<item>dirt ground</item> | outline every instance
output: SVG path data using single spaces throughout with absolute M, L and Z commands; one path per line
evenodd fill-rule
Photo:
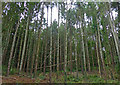
M 16 75 L 9 75 L 9 77 L 3 76 L 2 77 L 2 83 L 49 83 L 49 75 L 45 75 L 47 76 L 42 80 L 38 78 L 34 79 L 36 78 L 30 78 L 26 76 Z
M 33 79 L 26 77 L 21 77 L 17 75 L 11 75 L 8 77 L 3 76 L 2 79 L 2 83 L 35 83 L 35 79 Z

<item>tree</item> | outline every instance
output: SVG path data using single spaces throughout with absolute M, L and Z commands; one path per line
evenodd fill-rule
M 29 21 L 29 17 L 28 15 L 26 28 L 25 36 L 23 49 L 22 54 L 20 66 L 20 70 L 19 68 L 20 72 L 21 72 L 23 64 L 23 62 L 25 51 L 26 43 L 28 32 Z
M 19 27 L 19 23 L 20 23 L 18 19 L 18 22 L 15 33 L 12 44 L 10 55 L 8 64 L 7 75 L 8 77 L 9 73 L 11 64 L 12 57 L 13 55 L 14 45 L 15 47 L 15 42 L 17 34 L 17 32 Z
M 40 46 L 40 35 L 42 27 L 43 14 L 44 8 L 44 4 L 43 2 L 42 9 L 42 13 L 41 18 L 40 27 L 38 31 L 38 39 L 37 43 L 38 41 L 37 46 L 37 50 L 35 62 L 35 68 L 34 73 L 35 71 L 35 76 L 36 78 L 37 69 L 38 59 Z

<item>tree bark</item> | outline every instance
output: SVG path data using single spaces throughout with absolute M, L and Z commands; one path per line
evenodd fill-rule
M 28 53 L 27 64 L 26 72 L 28 75 L 29 69 L 30 57 L 31 56 L 30 52 L 31 53 L 32 42 L 33 38 L 30 38 L 33 36 L 30 36 L 29 41 L 30 44 L 29 45 Z
M 67 21 L 66 19 L 66 23 L 65 27 L 66 25 L 65 30 L 66 28 L 65 33 L 65 45 L 63 46 L 65 46 L 64 59 L 65 64 L 64 65 L 65 77 L 65 83 L 67 80 L 67 72 L 66 74 L 67 70 L 67 34 L 68 36 L 67 29 Z
M 20 66 L 20 70 L 19 68 L 20 72 L 21 72 L 23 64 L 23 62 L 25 51 L 26 43 L 28 31 L 29 22 L 29 18 L 28 16 L 27 21 L 26 30 L 24 43 L 22 54 L 22 56 Z
M 15 43 L 16 38 L 19 25 L 20 21 L 19 23 L 19 19 L 18 22 L 15 33 L 13 40 L 11 49 L 10 56 L 8 63 L 7 73 L 7 77 L 9 74 L 11 63 L 12 58 L 14 49 Z
M 34 73 L 35 73 L 34 77 L 36 77 L 37 70 L 38 60 L 39 53 L 40 45 L 40 37 L 41 33 L 40 35 L 42 26 L 43 13 L 44 9 L 44 5 L 43 4 L 42 11 L 41 20 L 40 27 L 38 31 L 39 33 L 38 32 L 38 37 L 37 50 L 35 62 L 35 68 Z
M 47 43 L 48 45 L 47 40 L 48 39 L 46 34 L 46 41 L 45 48 L 44 61 L 44 69 L 43 74 L 45 75 L 46 64 L 46 60 L 47 48 Z M 48 5 L 47 7 L 47 30 L 48 28 Z M 47 31 L 46 29 L 46 33 L 47 35 Z
M 50 69 L 49 78 L 50 84 L 51 82 L 51 78 L 52 68 L 51 64 L 52 66 L 51 62 L 52 64 L 52 26 L 51 26 L 50 31 L 50 62 L 49 60 L 50 64 Z M 52 25 L 52 2 L 51 4 L 51 25 Z
M 97 25 L 98 37 L 99 47 L 101 60 L 102 61 L 103 69 L 105 73 L 106 76 L 105 64 L 102 51 L 102 48 L 100 36 L 100 32 L 98 23 L 98 19 L 97 21 Z
M 20 60 L 22 47 L 23 39 L 24 32 L 21 36 L 20 49 L 18 57 L 17 70 L 18 72 L 19 70 Z
M 101 70 L 101 66 L 99 57 L 98 48 L 98 40 L 97 31 L 96 33 L 96 50 L 98 63 L 99 70 L 100 78 L 102 75 Z
M 35 40 L 36 42 L 35 38 L 33 39 L 34 41 L 33 53 L 31 63 L 31 67 L 30 74 L 32 75 L 34 64 L 35 57 L 37 44 L 36 44 Z
M 58 32 L 57 45 L 57 71 L 59 71 L 59 64 L 58 66 L 59 62 L 59 2 L 58 5 Z M 58 76 L 57 77 L 58 79 Z
M 88 48 L 88 44 L 86 39 L 86 55 L 88 62 L 88 71 L 91 71 L 90 64 L 89 53 Z
M 86 60 L 85 53 L 84 40 L 83 39 L 84 35 L 82 27 L 84 26 L 82 26 L 80 30 L 81 31 L 82 41 L 82 50 L 84 61 L 84 68 L 86 74 Z
M 118 42 L 118 37 L 116 33 L 115 32 L 116 30 L 115 25 L 114 27 L 111 19 L 110 14 L 111 13 L 112 15 L 111 10 L 109 10 L 110 12 L 108 15 L 110 24 L 112 30 L 113 36 L 115 43 L 117 53 L 119 60 L 119 64 L 120 62 L 120 55 Z M 110 9 L 110 4 L 108 7 Z M 107 6 L 105 7 L 107 8 Z M 114 30 L 115 30 L 115 31 L 114 32 Z
M 70 65 L 70 71 L 72 74 L 72 38 L 71 31 L 71 27 L 70 30 L 70 62 L 71 60 Z
M 54 44 L 54 56 L 53 61 L 53 65 L 55 65 L 55 58 L 56 51 L 55 42 Z M 55 71 L 55 66 L 53 67 L 53 71 Z M 57 65 L 58 65 L 58 64 L 57 63 Z
M 77 56 L 77 40 L 75 38 L 75 56 L 76 66 L 76 70 L 77 74 L 76 72 L 76 76 L 78 79 L 78 63 L 77 59 L 78 61 Z

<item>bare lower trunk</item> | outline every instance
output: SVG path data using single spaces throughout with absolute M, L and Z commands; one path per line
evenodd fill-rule
M 100 24 L 97 25 L 98 31 L 97 29 L 98 33 L 98 37 L 99 45 L 100 55 L 103 67 L 103 69 L 105 73 L 106 76 L 105 64 L 102 51 L 102 48 L 100 36 L 99 25 Z M 98 24 L 98 19 L 97 22 Z
M 9 74 L 11 63 L 12 58 L 14 49 L 15 43 L 16 38 L 19 25 L 19 19 L 18 22 L 17 26 L 13 40 L 11 49 L 10 56 L 8 63 L 7 73 L 7 77 Z
M 20 60 L 22 48 L 23 36 L 24 32 L 21 36 L 20 48 L 18 57 L 17 70 L 18 72 L 19 70 Z
M 29 16 L 27 20 L 26 30 L 24 43 L 22 54 L 22 56 L 20 66 L 20 72 L 21 72 L 23 64 L 23 62 L 25 51 L 26 44 L 28 31 L 29 20 Z
M 86 39 L 86 52 L 88 63 L 88 71 L 91 71 L 90 66 L 90 61 L 89 57 L 88 44 Z
M 54 54 L 53 65 L 55 65 L 55 54 L 56 54 L 55 51 L 56 53 L 55 42 L 54 45 Z M 55 66 L 53 67 L 53 71 L 55 71 Z M 57 65 L 58 65 L 58 64 L 57 63 Z
M 102 76 L 101 70 L 101 66 L 99 57 L 98 48 L 98 40 L 97 31 L 96 33 L 96 50 L 98 63 L 98 66 L 100 77 Z

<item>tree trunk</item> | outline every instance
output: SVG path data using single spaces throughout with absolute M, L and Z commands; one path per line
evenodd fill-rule
M 102 76 L 101 71 L 101 66 L 99 57 L 98 48 L 98 40 L 97 31 L 96 33 L 96 50 L 98 63 L 99 70 L 100 78 Z
M 35 57 L 37 44 L 36 45 L 36 40 L 34 40 L 35 38 L 33 40 L 35 41 L 34 42 L 33 53 L 31 61 L 31 67 L 30 74 L 32 75 L 34 64 Z
M 116 49 L 119 60 L 120 63 L 120 54 L 119 50 L 118 37 L 116 33 L 115 32 L 116 30 L 114 29 L 116 29 L 112 22 L 110 15 L 111 12 L 112 14 L 111 9 L 110 11 L 109 9 L 110 13 L 108 13 L 109 20 L 112 31 L 114 40 L 115 42 Z M 109 8 L 110 10 L 110 6 L 109 4 Z M 106 6 L 106 8 L 107 8 L 107 7 Z M 115 31 L 114 32 L 114 30 L 115 30 Z
M 71 31 L 71 27 L 70 30 L 70 63 L 69 61 L 70 65 L 69 63 L 70 67 L 70 71 L 72 74 L 72 38 Z
M 66 19 L 66 23 L 65 27 L 66 25 L 65 30 L 66 28 L 65 33 L 65 46 L 64 44 L 65 48 L 64 57 L 64 62 L 65 62 L 64 66 L 65 76 L 64 74 L 65 78 L 65 83 L 67 80 L 67 72 L 66 74 L 67 70 L 67 34 L 68 36 L 67 29 L 67 21 Z
M 56 51 L 55 42 L 54 44 L 54 56 L 53 61 L 53 65 L 55 65 L 55 58 Z M 55 66 L 53 67 L 53 71 L 55 71 Z
M 43 72 L 45 76 L 46 63 L 46 59 L 47 49 L 47 35 L 46 36 L 46 41 L 45 48 L 44 61 L 44 71 Z M 48 30 L 48 5 L 47 7 L 47 28 Z M 47 30 L 46 30 L 46 34 L 47 34 Z
M 89 57 L 88 44 L 86 39 L 86 54 L 88 62 L 88 71 L 91 71 L 90 66 L 90 61 Z
M 41 56 L 40 57 L 41 57 L 41 59 L 40 58 L 41 62 L 40 62 L 41 72 L 42 72 L 42 66 L 43 66 L 43 62 L 42 61 L 43 60 L 43 55 L 44 53 L 43 52 L 45 51 L 43 50 L 44 49 L 44 45 L 42 46 L 42 49 L 41 49 Z M 43 43 L 44 44 L 44 43 Z
M 37 50 L 35 62 L 35 71 L 34 69 L 35 77 L 36 77 L 37 70 L 38 60 L 39 53 L 40 45 L 40 35 L 42 26 L 42 22 L 43 16 L 44 6 L 42 6 L 42 11 L 41 20 L 40 27 L 38 31 L 39 33 L 38 32 L 38 37 Z
M 20 37 L 20 32 L 17 40 L 17 42 L 15 48 L 14 56 L 13 57 L 13 61 L 11 67 L 15 67 L 13 66 L 15 63 L 15 61 L 16 53 L 18 49 L 18 44 Z
M 20 49 L 18 57 L 18 60 L 17 63 L 18 61 L 17 66 L 17 73 L 19 70 L 20 60 L 22 48 L 23 38 L 24 32 L 21 36 Z
M 25 47 L 26 51 L 25 58 L 23 64 L 24 62 L 23 67 L 23 71 L 25 71 L 25 67 L 27 62 L 28 53 L 29 45 L 29 40 L 28 40 L 26 48 Z
M 31 56 L 30 52 L 31 53 L 32 42 L 33 38 L 30 38 L 33 36 L 30 36 L 29 41 L 30 44 L 29 44 L 28 57 L 27 62 L 27 66 L 26 71 L 28 75 L 29 69 L 30 57 Z
M 24 43 L 22 54 L 22 56 L 20 66 L 20 72 L 21 72 L 23 64 L 23 62 L 25 51 L 26 43 L 28 31 L 29 21 L 29 16 L 27 20 L 26 30 Z
M 83 36 L 84 38 L 83 28 L 82 30 L 83 25 L 80 30 L 81 31 L 82 41 L 82 50 L 84 61 L 84 68 L 86 74 L 86 61 L 85 52 L 84 41 Z
M 77 40 L 75 40 L 75 55 L 76 67 L 76 73 L 77 71 L 76 76 L 78 79 L 78 67 L 77 54 Z
M 94 66 L 94 61 L 92 49 L 92 42 L 91 44 L 91 50 L 92 62 L 93 68 Z
M 52 25 L 51 27 L 50 30 L 51 28 L 50 35 L 50 71 L 49 78 L 50 76 L 49 80 L 51 84 L 51 78 L 52 68 L 51 64 L 52 66 L 51 62 L 52 64 Z M 51 5 L 51 26 L 52 24 L 52 3 Z
M 59 2 L 58 4 L 58 32 L 57 45 L 57 73 L 59 70 Z M 57 77 L 58 79 L 58 76 Z
M 106 76 L 105 64 L 102 51 L 102 47 L 101 43 L 100 34 L 98 21 L 97 19 L 97 25 L 98 31 L 97 29 L 98 33 L 98 39 L 99 45 L 100 55 L 103 67 L 103 69 L 105 73 Z
M 47 38 L 46 38 L 46 43 L 45 43 L 45 54 L 44 54 L 44 70 L 43 72 L 45 76 L 45 68 L 46 68 L 46 54 L 47 54 Z M 46 36 L 47 37 L 47 36 Z
M 9 74 L 11 63 L 12 58 L 14 49 L 16 37 L 19 25 L 20 21 L 19 23 L 19 19 L 18 22 L 15 33 L 13 40 L 11 49 L 10 56 L 8 63 L 7 73 L 7 77 Z

